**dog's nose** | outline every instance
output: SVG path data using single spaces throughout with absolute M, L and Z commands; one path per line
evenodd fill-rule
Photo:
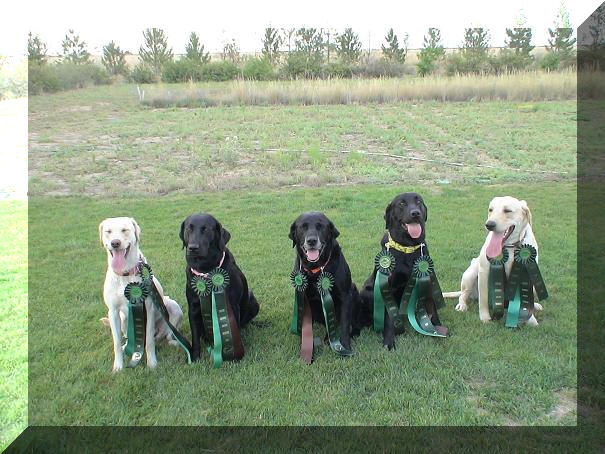
M 485 226 L 487 230 L 492 231 L 496 228 L 496 222 L 490 220 L 485 223 Z
M 309 246 L 314 246 L 316 245 L 318 241 L 317 238 L 311 237 L 312 238 L 307 238 L 307 240 L 306 241 Z
M 188 251 L 193 252 L 198 250 L 199 248 L 200 247 L 196 244 L 189 244 L 187 247 Z
M 111 243 L 112 248 L 117 249 L 120 247 L 121 243 L 121 241 L 119 240 L 112 240 Z
M 417 209 L 410 211 L 410 215 L 415 218 L 421 217 L 420 216 L 420 211 Z

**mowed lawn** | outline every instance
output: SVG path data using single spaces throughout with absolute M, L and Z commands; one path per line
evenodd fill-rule
M 29 419 L 29 425 L 576 425 L 576 185 L 571 182 L 544 182 L 523 184 L 426 186 L 399 182 L 391 185 L 245 191 L 240 190 L 157 197 L 120 197 L 103 199 L 80 197 L 34 197 L 30 199 Z M 289 279 L 294 255 L 288 235 L 290 224 L 302 210 L 323 210 L 341 231 L 340 241 L 358 287 L 370 273 L 384 227 L 384 207 L 397 192 L 419 190 L 429 206 L 427 237 L 443 291 L 457 290 L 462 272 L 478 252 L 486 233 L 483 225 L 491 197 L 508 194 L 527 200 L 532 211 L 540 250 L 541 267 L 550 295 L 538 317 L 539 328 L 506 329 L 503 322 L 480 323 L 476 303 L 465 313 L 456 313 L 452 299 L 439 314 L 452 335 L 446 339 L 429 338 L 409 331 L 397 338 L 395 351 L 384 350 L 379 335 L 367 329 L 354 342 L 355 357 L 339 359 L 325 346 L 310 367 L 299 361 L 300 339 L 288 332 L 293 300 Z M 104 217 L 134 216 L 142 227 L 142 248 L 167 293 L 178 301 L 188 319 L 184 292 L 184 260 L 178 234 L 181 221 L 190 213 L 201 211 L 213 213 L 233 235 L 229 245 L 262 306 L 258 319 L 267 322 L 267 327 L 251 326 L 242 332 L 247 356 L 240 362 L 213 369 L 206 355 L 202 362 L 187 366 L 182 350 L 163 344 L 158 349 L 159 367 L 154 372 L 142 366 L 112 375 L 112 350 L 109 329 L 98 321 L 106 312 L 101 293 L 107 257 L 98 240 L 98 225 Z M 190 336 L 187 319 L 183 331 Z
M 0 331 L 2 335 L 0 339 L 0 450 L 4 449 L 27 425 L 28 334 L 27 325 L 28 273 L 27 243 L 28 239 L 27 216 L 27 202 L 22 200 L 1 200 L 0 205 Z

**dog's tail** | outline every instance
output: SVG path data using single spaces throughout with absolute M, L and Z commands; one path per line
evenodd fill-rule
M 458 291 L 454 292 L 446 292 L 442 294 L 444 298 L 455 298 L 459 297 L 462 293 L 461 291 Z

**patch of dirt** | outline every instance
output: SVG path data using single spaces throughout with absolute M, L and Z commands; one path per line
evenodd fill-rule
M 555 407 L 555 408 L 548 413 L 547 416 L 553 418 L 558 421 L 567 415 L 573 413 L 577 413 L 577 392 L 572 389 L 566 388 L 556 392 L 556 396 L 559 402 Z
M 138 145 L 141 144 L 151 144 L 162 143 L 173 142 L 179 139 L 169 136 L 152 136 L 150 137 L 139 137 L 134 140 L 134 144 Z

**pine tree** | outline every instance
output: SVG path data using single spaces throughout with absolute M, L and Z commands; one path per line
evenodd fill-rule
M 126 75 L 127 71 L 127 67 L 125 57 L 125 52 L 121 50 L 119 46 L 116 45 L 114 41 L 112 41 L 103 47 L 102 63 L 106 68 L 108 73 L 114 75 L 123 74 L 121 75 Z
M 382 52 L 386 59 L 392 61 L 400 63 L 405 63 L 407 55 L 407 50 L 408 36 L 406 33 L 404 36 L 403 47 L 400 48 L 397 36 L 394 32 L 393 28 L 391 28 L 385 37 L 385 39 L 389 45 L 388 48 L 381 44 Z
M 63 61 L 70 62 L 76 64 L 84 64 L 89 63 L 90 55 L 86 48 L 86 42 L 80 40 L 79 35 L 75 34 L 74 29 L 69 29 L 62 43 L 63 53 Z
M 576 42 L 576 38 L 572 38 L 573 34 L 573 29 L 570 22 L 569 15 L 566 9 L 564 2 L 561 3 L 557 17 L 554 23 L 555 27 L 553 29 L 549 28 L 548 31 L 550 37 L 548 41 L 550 45 L 546 48 L 551 52 L 555 52 L 561 60 L 568 60 L 574 58 L 574 45 Z
M 201 44 L 198 36 L 195 32 L 191 32 L 188 42 L 185 49 L 186 53 L 185 58 L 198 63 L 203 64 L 210 62 L 209 52 L 204 53 L 204 45 Z
M 144 41 L 144 45 L 140 46 L 139 53 L 141 61 L 150 67 L 158 78 L 161 76 L 162 70 L 165 64 L 173 60 L 172 48 L 168 48 L 167 38 L 165 37 L 162 29 L 154 28 L 147 28 L 143 33 Z
M 418 54 L 418 61 L 417 65 L 419 74 L 424 76 L 434 71 L 435 66 L 435 62 L 444 57 L 445 53 L 444 47 L 441 43 L 441 36 L 439 28 L 429 28 L 428 35 L 425 35 L 423 41 L 423 47 Z
M 220 57 L 224 60 L 229 60 L 236 65 L 240 60 L 240 53 L 239 48 L 234 38 L 230 42 L 224 43 L 223 50 Z
M 362 44 L 359 39 L 357 34 L 350 28 L 346 28 L 343 34 L 338 35 L 336 38 L 338 55 L 344 63 L 354 63 L 358 61 L 362 51 Z
M 34 36 L 29 31 L 28 38 L 28 62 L 34 62 L 40 64 L 44 64 L 46 61 L 46 57 L 47 47 L 45 43 L 41 41 L 38 35 Z
M 272 64 L 276 62 L 279 56 L 279 48 L 282 42 L 282 39 L 277 29 L 268 26 L 265 30 L 265 34 L 262 40 L 263 47 L 262 52 L 263 54 Z

